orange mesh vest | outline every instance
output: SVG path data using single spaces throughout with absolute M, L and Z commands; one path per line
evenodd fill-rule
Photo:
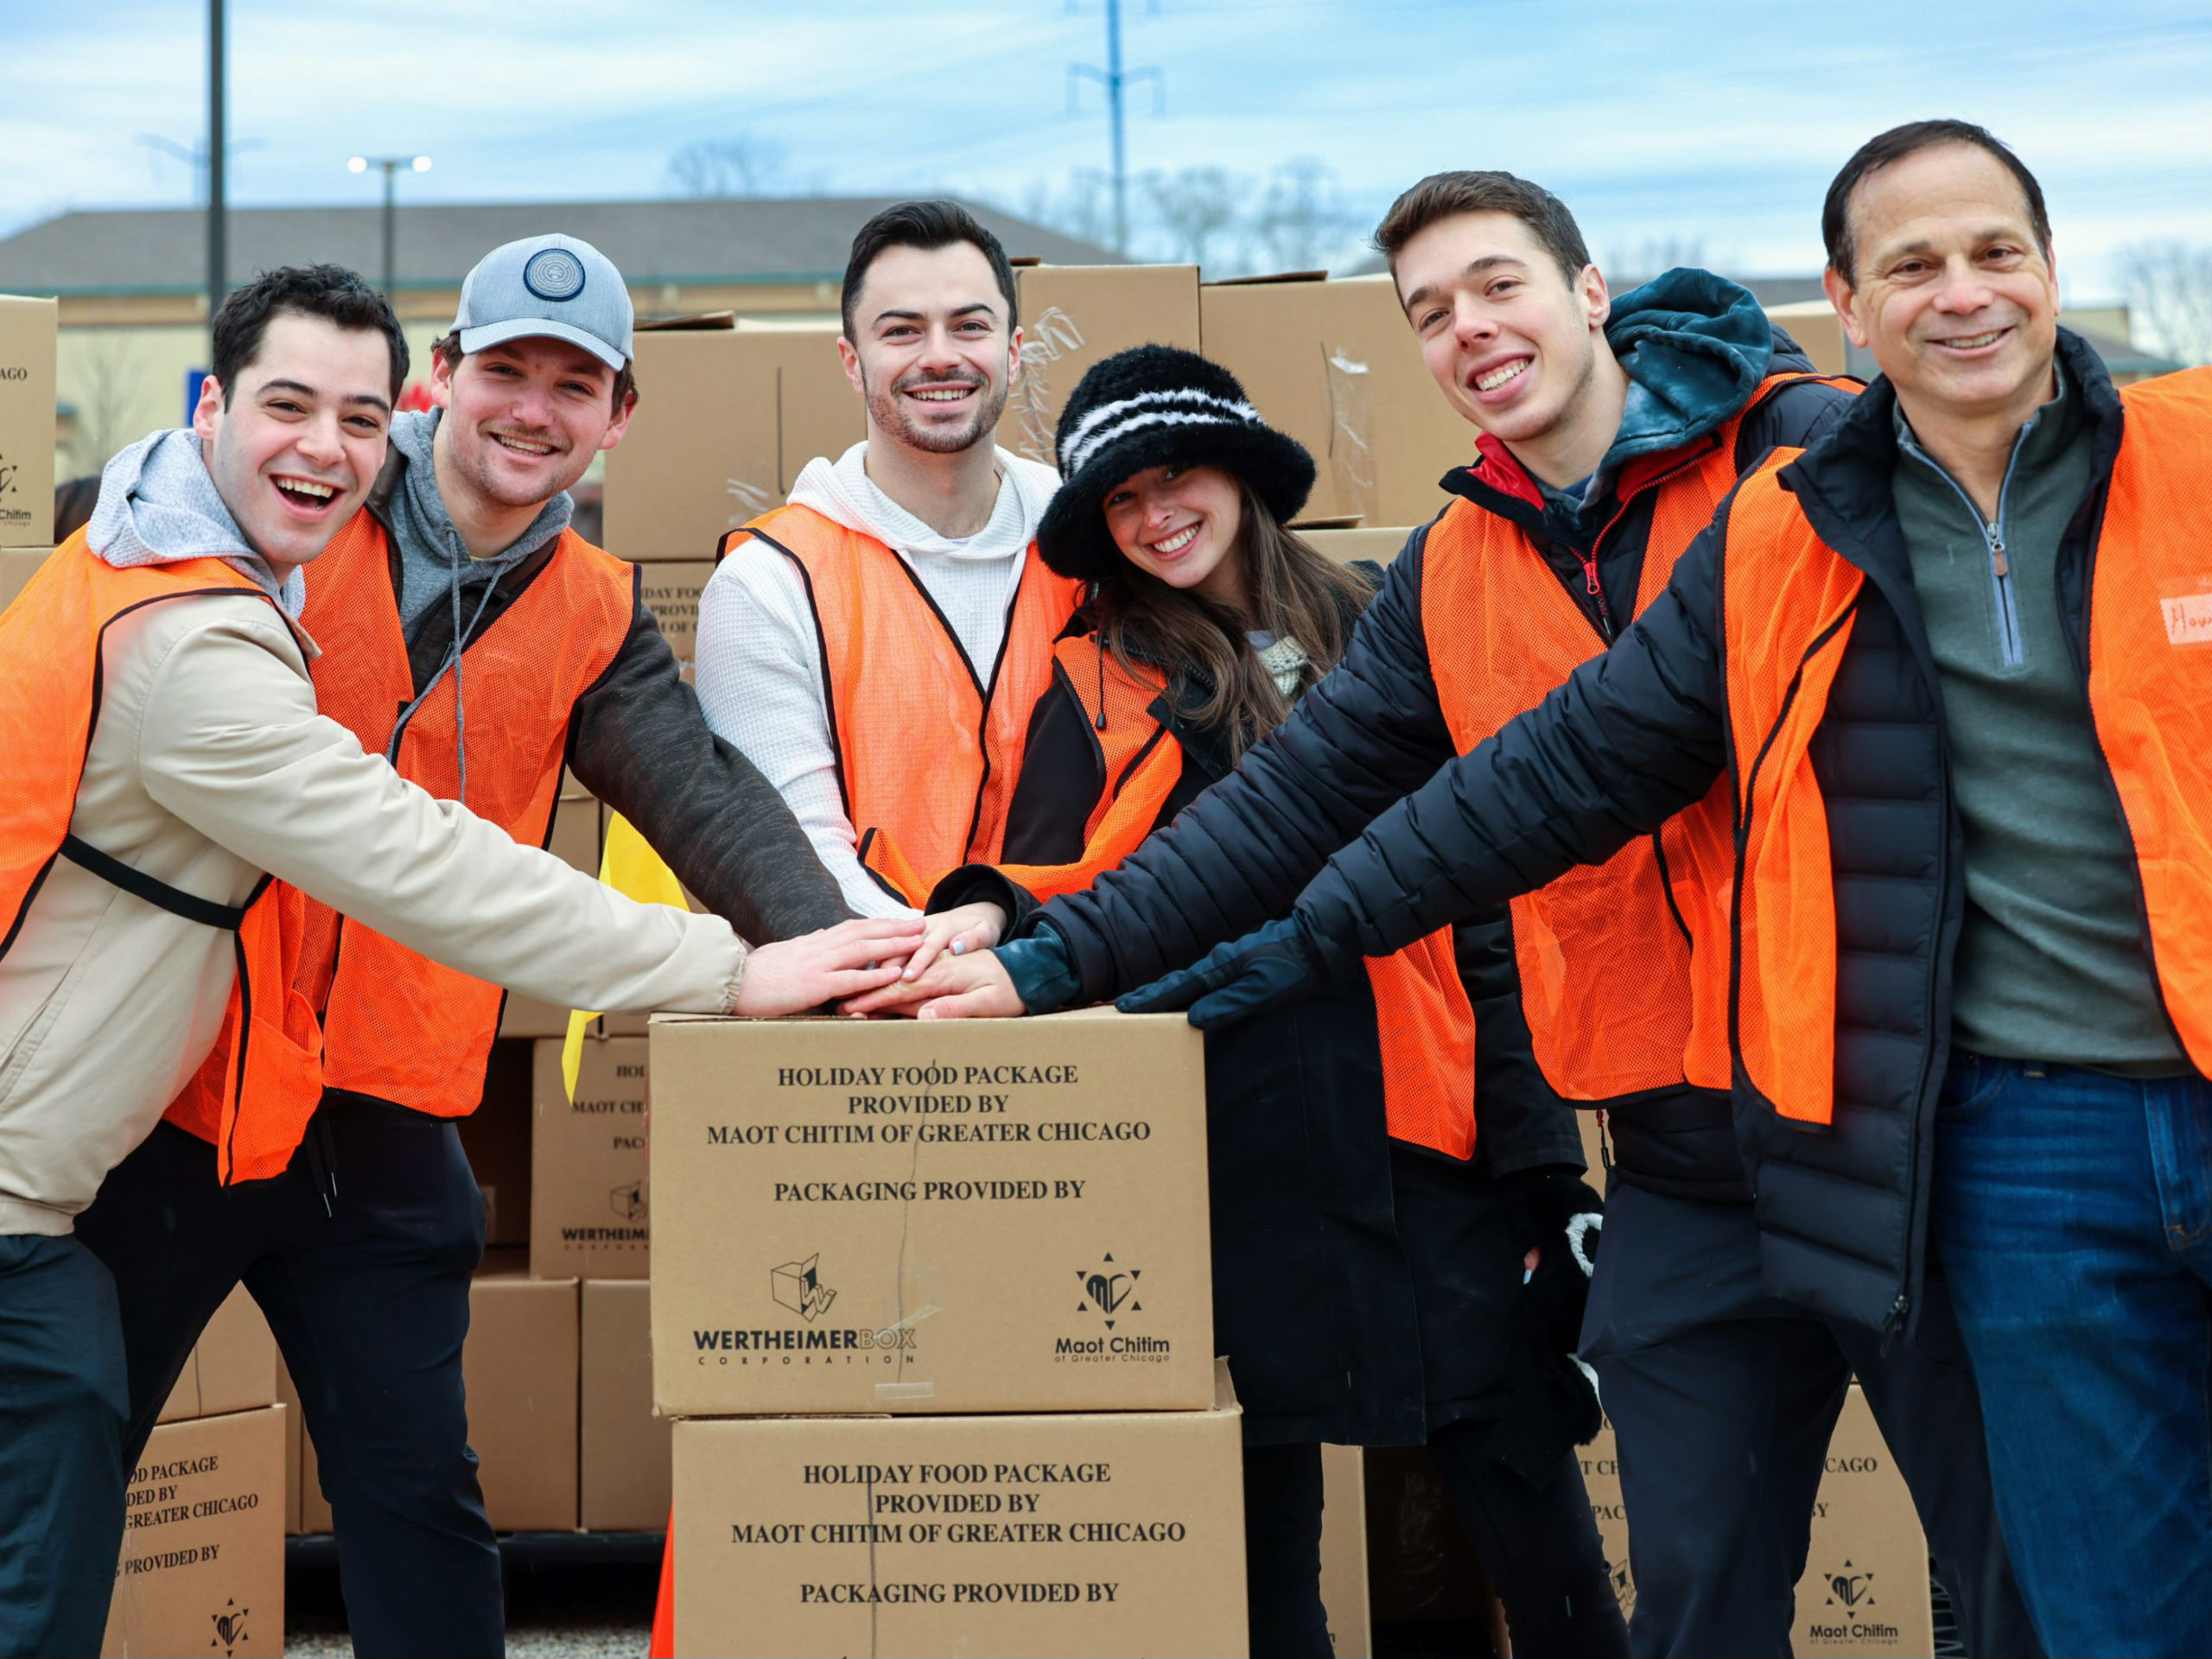
M 2212 481 L 2212 371 L 2199 368 L 2122 389 L 2124 426 L 2089 578 L 2087 639 L 2091 722 L 2135 854 L 2155 983 L 2191 1065 L 2212 1075 L 2212 564 L 2199 527 Z M 1825 1125 L 1832 1121 L 1836 1008 L 1836 926 L 1827 821 L 1809 749 L 1854 623 L 1864 575 L 1820 540 L 1775 474 L 1796 452 L 1780 450 L 1744 483 L 1731 510 L 1723 566 L 1729 726 L 1740 823 L 1734 909 L 1735 1054 L 1743 1078 L 1784 1117 Z
M 1705 799 L 1599 866 L 1578 868 L 1510 905 L 1522 1007 L 1536 1059 L 1552 1089 L 1567 1099 L 1602 1102 L 1688 1083 L 1727 1088 L 1726 903 L 1732 854 L 1726 784 L 1718 782 Z M 1469 501 L 1453 500 L 1427 534 L 1422 577 L 1423 626 L 1442 712 L 1462 754 L 1536 703 L 1606 645 L 1522 529 Z M 1656 490 L 1634 611 L 1639 613 L 1665 588 L 1677 561 L 1736 480 L 1734 447 L 1742 419 L 1776 390 L 1806 376 L 1776 374 L 1693 455 L 1678 458 L 1637 487 Z
M 637 569 L 565 531 L 546 564 L 504 611 L 472 637 L 461 659 L 467 753 L 466 807 L 528 845 L 545 844 L 574 704 L 616 657 L 636 614 Z M 463 1116 L 476 1109 L 504 994 L 499 987 L 434 962 L 320 905 L 313 905 L 300 986 L 323 1016 L 326 1084 L 439 1116 Z M 381 524 L 361 512 L 308 569 L 303 624 L 324 649 L 314 671 L 321 711 L 349 728 L 369 752 L 387 753 L 400 774 L 442 800 L 459 798 L 454 675 L 449 671 L 408 715 L 415 692 Z
M 1390 956 L 1365 961 L 1376 1008 L 1388 1131 L 1393 1137 L 1465 1160 L 1474 1150 L 1474 1020 L 1447 927 Z M 1106 786 L 1086 821 L 1084 849 L 1077 862 L 1058 866 L 1004 865 L 1001 873 L 1041 899 L 1080 889 L 1123 861 L 1152 831 L 1183 770 L 1181 745 L 1152 710 L 1163 686 L 1155 676 L 1136 673 L 1087 636 L 1060 640 L 1052 649 L 1058 672 L 1081 702 L 1103 760 Z
M 862 862 L 889 891 L 918 906 L 940 877 L 965 862 L 996 860 L 1032 709 L 1050 682 L 1052 644 L 1079 599 L 1083 584 L 1046 569 L 1031 546 L 1011 605 L 998 663 L 973 665 L 905 561 L 885 544 L 806 507 L 791 505 L 766 514 L 723 538 L 722 555 L 751 536 L 791 560 L 805 586 L 817 629 L 840 788 Z
M 222 1183 L 275 1176 L 286 1167 L 319 1095 L 319 1034 L 310 1009 L 291 988 L 302 943 L 305 900 L 296 890 L 264 876 L 243 906 L 219 906 L 149 877 L 69 833 L 75 798 L 100 709 L 102 639 L 110 623 L 143 606 L 185 597 L 238 593 L 269 597 L 247 577 L 215 558 L 118 570 L 89 552 L 81 530 L 52 554 L 0 619 L 0 752 L 7 755 L 8 785 L 0 804 L 0 957 L 11 946 L 55 857 L 68 859 L 135 895 L 181 916 L 233 932 L 237 976 L 214 1045 L 178 1098 L 206 1122 Z

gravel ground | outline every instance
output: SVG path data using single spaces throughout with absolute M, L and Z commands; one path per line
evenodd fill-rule
M 513 1571 L 508 1579 L 506 1651 L 511 1659 L 641 1659 L 649 1645 L 651 1610 L 657 1585 L 657 1567 L 571 1564 L 555 1571 Z M 286 1653 L 307 1659 L 346 1659 L 352 1652 L 334 1568 L 294 1567 L 287 1573 Z

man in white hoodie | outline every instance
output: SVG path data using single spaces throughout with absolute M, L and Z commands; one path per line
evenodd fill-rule
M 721 564 L 702 596 L 696 647 L 696 688 L 709 725 L 751 759 L 783 795 L 851 907 L 863 916 L 901 916 L 922 904 L 937 878 L 967 861 L 997 860 L 1030 711 L 1051 677 L 1051 646 L 1079 599 L 1078 585 L 1046 570 L 1034 552 L 1034 529 L 1058 481 L 1052 468 L 1014 456 L 992 441 L 1021 360 L 1014 276 L 999 240 L 957 203 L 923 200 L 896 205 L 874 216 L 855 237 L 842 283 L 841 359 L 867 410 L 867 438 L 835 461 L 817 457 L 803 470 L 786 504 L 724 537 Z
M 892 973 L 861 964 L 897 951 L 863 922 L 752 954 L 723 919 L 633 903 L 451 803 L 433 799 L 317 710 L 308 665 L 318 650 L 297 625 L 301 572 L 358 508 L 379 468 L 408 353 L 388 306 L 353 273 L 327 266 L 270 272 L 229 299 L 214 322 L 214 365 L 190 430 L 156 434 L 111 462 L 92 524 L 59 549 L 0 619 L 0 747 L 10 769 L 0 807 L 0 1654 L 97 1652 L 123 1529 L 126 1385 L 113 1279 L 73 1235 L 73 1218 L 181 1092 L 203 1091 L 215 1105 L 221 1169 L 241 1196 L 279 1185 L 316 1098 L 317 1034 L 291 993 L 304 893 L 441 962 L 553 1001 L 607 1008 L 787 1013 Z

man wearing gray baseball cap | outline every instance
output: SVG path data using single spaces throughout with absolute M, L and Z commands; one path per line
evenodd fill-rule
M 544 845 L 564 762 L 590 791 L 635 823 L 693 893 L 756 944 L 812 932 L 846 920 L 849 911 L 780 796 L 739 752 L 710 732 L 628 564 L 575 534 L 569 492 L 595 454 L 620 442 L 638 395 L 631 367 L 632 305 L 619 270 L 585 241 L 548 233 L 495 248 L 467 276 L 453 330 L 435 345 L 431 410 L 394 417 L 389 459 L 359 512 L 307 571 L 302 626 L 322 649 L 312 671 L 319 707 L 435 797 L 460 801 L 518 840 Z M 190 1135 L 156 1135 L 111 1177 L 78 1231 L 116 1271 L 125 1330 L 134 1435 L 143 1438 L 207 1315 L 235 1283 L 275 1274 L 321 1310 L 318 1325 L 283 1335 L 333 1511 L 351 1630 L 357 1652 L 496 1654 L 504 1643 L 499 1554 L 467 1448 L 461 1366 L 471 1275 L 485 1245 L 484 1207 L 448 1122 L 476 1109 L 503 1004 L 498 988 L 440 967 L 380 935 L 312 906 L 299 988 L 322 1017 L 325 1090 L 318 1116 L 329 1179 L 304 1201 L 240 1198 L 216 1185 L 212 1147 Z

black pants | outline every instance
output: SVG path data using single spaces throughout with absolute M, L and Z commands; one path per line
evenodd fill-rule
M 1630 1642 L 1639 1658 L 1752 1659 L 1789 1653 L 1795 1587 L 1807 1564 L 1812 1513 L 1830 1439 L 1853 1372 L 1916 1503 L 1938 1575 L 1952 1599 L 1967 1653 L 1993 1659 L 2036 1659 L 2042 1652 L 2019 1596 L 1996 1518 L 1977 1392 L 1940 1273 L 1927 1275 L 1916 1340 L 1882 1351 L 1878 1332 L 1822 1320 L 1761 1294 L 1757 1233 L 1748 1205 L 1699 1203 L 1656 1195 L 1615 1179 L 1584 1338 L 1617 1439 L 1636 1592 Z
M 276 1179 L 223 1189 L 217 1185 L 213 1147 L 166 1123 L 110 1175 L 79 1231 L 115 1274 L 130 1378 L 129 1452 L 135 1456 L 207 1318 L 241 1281 L 264 1309 L 297 1389 L 334 1521 L 349 1626 L 357 1655 L 499 1655 L 505 1645 L 499 1559 L 468 1446 L 461 1370 L 470 1280 L 485 1241 L 482 1202 L 451 1122 L 341 1096 L 326 1096 L 290 1168 Z
M 79 1659 L 99 1652 L 124 1528 L 124 1369 L 112 1281 L 106 1269 L 73 1237 L 12 1234 L 0 1237 L 0 1656 L 54 1656 Z
M 1430 1451 L 1460 1519 L 1504 1607 L 1516 1650 L 1541 1659 L 1624 1659 L 1628 1641 L 1576 1459 L 1567 1458 L 1555 1478 L 1538 1491 L 1480 1454 L 1491 1425 L 1478 1421 L 1451 1425 L 1431 1438 Z M 1330 1659 L 1332 1651 L 1319 1587 L 1323 1481 L 1320 1447 L 1312 1443 L 1244 1448 L 1249 1620 L 1253 1659 Z

